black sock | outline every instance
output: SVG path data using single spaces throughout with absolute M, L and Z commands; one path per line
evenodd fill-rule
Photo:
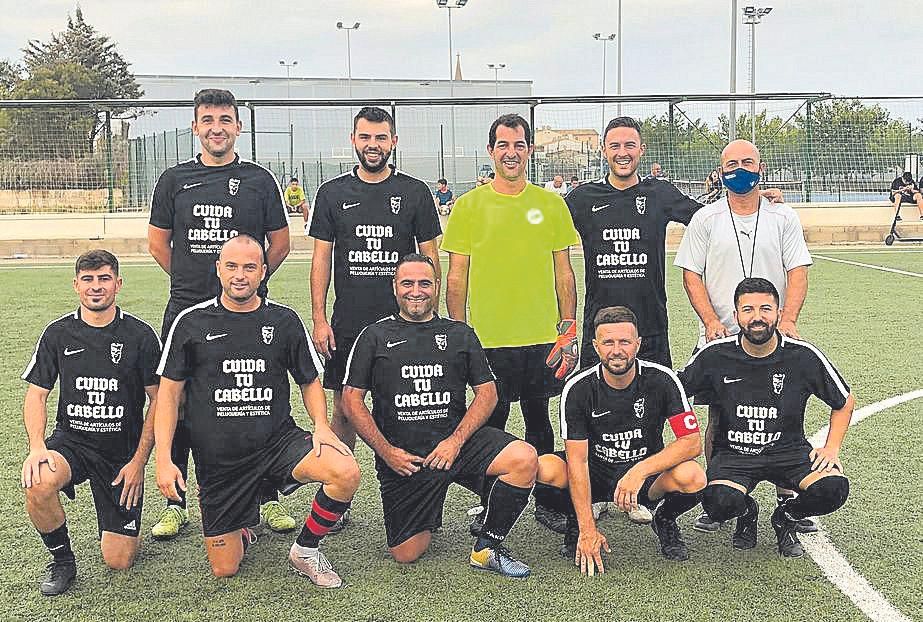
M 534 494 L 536 507 L 542 507 L 555 512 L 566 515 L 573 512 L 573 506 L 568 489 L 561 489 L 541 483 L 536 483 L 534 490 Z
M 820 516 L 828 514 L 840 508 L 845 502 L 849 493 L 849 482 L 847 478 L 838 476 L 820 478 L 793 499 L 788 501 L 782 506 L 786 514 L 791 518 L 797 521 L 810 516 Z
M 279 501 L 278 489 L 268 480 L 262 480 L 260 487 L 260 505 L 273 501 Z
M 74 555 L 72 550 L 66 520 L 61 526 L 49 533 L 44 533 L 38 532 L 46 547 L 52 555 L 55 562 L 61 562 L 74 561 Z
M 296 540 L 299 546 L 311 548 L 317 548 L 321 539 L 325 536 L 350 505 L 350 501 L 344 502 L 330 498 L 325 492 L 322 485 L 315 496 L 312 506 L 311 512 L 307 518 L 303 527 Z
M 525 441 L 534 447 L 540 456 L 554 451 L 554 433 L 549 418 L 549 400 L 545 398 L 520 399 L 520 405 L 523 415 L 525 427 Z
M 794 499 L 797 494 L 793 492 L 779 493 L 777 491 L 777 505 L 782 505 L 788 501 Z
M 512 485 L 498 479 L 492 487 L 489 494 L 484 525 L 475 545 L 475 550 L 494 547 L 505 539 L 527 505 L 532 491 L 532 487 L 525 488 Z
M 665 495 L 662 503 L 656 512 L 662 519 L 675 521 L 678 517 L 696 506 L 700 500 L 700 493 L 693 493 L 671 492 Z

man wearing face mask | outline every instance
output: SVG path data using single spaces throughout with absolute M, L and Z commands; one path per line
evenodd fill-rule
M 740 329 L 734 317 L 733 294 L 741 279 L 755 277 L 767 278 L 779 292 L 781 311 L 778 331 L 787 337 L 799 339 L 796 323 L 807 293 L 807 271 L 812 261 L 805 242 L 803 230 L 795 210 L 782 203 L 769 203 L 759 193 L 761 157 L 755 145 L 746 140 L 734 140 L 721 152 L 721 176 L 727 195 L 695 213 L 686 229 L 674 263 L 683 269 L 683 283 L 692 305 L 700 320 L 700 334 L 697 349 L 716 339 L 737 334 Z M 711 459 L 714 430 L 711 410 L 705 436 L 705 453 L 707 461 Z M 696 521 L 695 528 L 701 531 L 716 531 L 720 526 L 704 514 Z M 798 522 L 801 531 L 817 531 L 814 522 L 808 519 Z M 780 504 L 792 496 L 793 492 L 779 488 L 777 492 Z M 696 404 L 709 404 L 709 396 L 699 394 Z

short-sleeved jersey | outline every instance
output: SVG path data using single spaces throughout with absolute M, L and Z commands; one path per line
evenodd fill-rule
M 668 181 L 648 177 L 624 191 L 617 189 L 605 177 L 580 186 L 566 196 L 566 200 L 583 245 L 586 281 L 584 314 L 586 322 L 591 322 L 597 311 L 603 307 L 619 305 L 632 309 L 638 317 L 641 337 L 668 333 L 665 279 L 665 245 L 667 224 L 672 221 L 687 224 L 701 204 L 685 195 Z
M 901 175 L 892 181 L 891 187 L 891 191 L 895 192 L 899 191 L 906 186 L 910 186 L 910 189 L 904 192 L 915 192 L 919 190 L 919 184 L 915 184 L 913 180 L 909 181 L 905 181 Z M 920 179 L 923 181 L 923 178 Z
M 609 473 L 624 469 L 661 451 L 664 447 L 663 439 L 664 425 L 668 420 L 677 437 L 698 432 L 698 424 L 683 388 L 673 371 L 660 365 L 638 359 L 636 365 L 636 377 L 626 389 L 616 389 L 607 384 L 604 378 L 601 363 L 576 374 L 565 384 L 560 405 L 561 436 L 566 441 L 587 440 L 589 465 L 591 470 Z
M 117 307 L 114 320 L 105 327 L 94 327 L 82 320 L 80 308 L 48 325 L 39 339 L 33 356 L 21 377 L 29 383 L 50 390 L 61 379 L 55 427 L 71 432 L 115 461 L 127 461 L 132 457 L 138 446 L 144 419 L 145 388 L 159 382 L 156 371 L 161 349 L 159 338 L 150 325 Z
M 214 267 L 222 244 L 236 235 L 246 233 L 265 244 L 267 233 L 289 226 L 279 186 L 269 171 L 259 165 L 236 157 L 232 163 L 222 166 L 205 166 L 198 157 L 176 165 L 163 172 L 155 187 L 152 198 L 150 224 L 157 228 L 172 230 L 171 275 L 171 299 L 191 305 L 214 295 L 219 289 Z
M 290 185 L 285 188 L 284 197 L 286 205 L 291 209 L 300 206 L 305 200 L 306 196 L 303 188 L 299 185 L 294 187 Z
M 822 352 L 808 342 L 796 340 L 778 334 L 779 344 L 773 353 L 763 358 L 752 357 L 742 348 L 740 335 L 712 341 L 696 353 L 678 374 L 689 395 L 705 394 L 709 396 L 709 402 L 715 427 L 714 444 L 744 454 L 759 454 L 768 446 L 783 447 L 804 441 L 804 416 L 807 399 L 814 394 L 833 409 L 843 408 L 851 391 L 844 380 Z
M 563 198 L 532 184 L 516 195 L 507 195 L 496 192 L 491 184 L 485 184 L 462 195 L 457 199 L 448 220 L 441 248 L 448 252 L 469 256 L 468 288 L 471 325 L 486 348 L 526 346 L 553 342 L 557 338 L 556 325 L 559 318 L 555 284 L 553 253 L 578 243 L 577 234 Z
M 308 225 L 308 235 L 317 239 L 333 243 L 333 278 L 335 297 L 331 326 L 338 336 L 354 337 L 367 325 L 383 317 L 398 312 L 392 289 L 392 279 L 399 259 L 409 253 L 417 252 L 419 244 L 433 240 L 441 234 L 441 228 L 433 197 L 426 183 L 394 168 L 388 178 L 378 183 L 368 183 L 359 178 L 357 165 L 352 171 L 329 180 L 320 186 L 316 194 Z
M 399 316 L 390 316 L 370 325 L 361 332 L 350 353 L 344 385 L 371 391 L 373 402 L 372 415 L 378 427 L 390 444 L 425 458 L 442 440 L 452 434 L 466 413 L 466 388 L 494 381 L 485 353 L 474 331 L 465 323 L 439 317 L 426 322 L 410 322 Z M 377 468 L 387 467 L 381 460 L 377 459 Z
M 434 195 L 438 201 L 440 206 L 445 205 L 453 199 L 453 194 L 451 190 L 448 189 L 444 192 L 437 190 Z
M 733 222 L 726 197 L 698 210 L 688 225 L 674 261 L 675 265 L 691 271 L 702 276 L 713 308 L 721 322 L 732 335 L 740 330 L 734 316 L 733 294 L 738 283 L 746 277 L 761 277 L 772 281 L 780 296 L 780 307 L 785 305 L 788 271 L 798 267 L 813 264 L 799 218 L 791 207 L 761 199 L 758 212 L 747 216 L 733 215 Z M 700 322 L 700 347 L 704 344 L 705 326 Z
M 185 382 L 186 401 L 184 422 L 189 430 L 195 458 L 201 464 L 222 467 L 264 448 L 272 438 L 295 425 L 291 415 L 289 373 L 298 385 L 309 384 L 317 378 L 321 369 L 321 363 L 302 321 L 294 310 L 267 299 L 254 311 L 241 313 L 229 311 L 215 297 L 181 312 L 168 333 L 158 371 L 162 377 Z

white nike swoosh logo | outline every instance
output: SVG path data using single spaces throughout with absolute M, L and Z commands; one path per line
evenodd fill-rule
M 53 547 L 49 547 L 48 551 L 55 551 L 64 548 L 65 545 L 62 545 L 64 544 Z
M 392 342 L 388 341 L 386 345 L 388 349 L 398 345 L 405 343 L 406 343 L 407 340 L 401 340 L 403 341 Z
M 196 187 L 201 185 L 205 182 L 197 182 L 199 183 L 188 184 L 184 184 L 183 187 L 184 190 Z
M 595 411 L 591 411 L 591 416 L 595 418 L 603 416 L 611 413 L 612 412 L 608 410 L 600 413 L 596 413 Z
M 357 206 L 361 204 L 361 202 L 352 203 L 348 203 L 350 204 L 344 202 L 342 205 L 342 209 L 345 210 Z
M 228 333 L 222 333 L 220 334 L 206 334 L 206 340 L 209 341 L 217 339 L 228 335 Z
M 742 380 L 742 378 L 731 379 L 726 376 L 723 377 L 723 381 L 726 385 L 727 384 L 738 382 Z
M 69 356 L 85 351 L 85 348 L 78 349 L 74 350 L 69 350 L 65 347 L 64 354 L 65 356 Z
M 602 205 L 593 205 L 591 209 L 592 212 L 596 212 L 606 208 L 609 207 L 609 204 L 606 204 Z

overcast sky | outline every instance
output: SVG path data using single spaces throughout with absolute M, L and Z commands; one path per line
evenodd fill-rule
M 353 77 L 431 79 L 449 76 L 447 10 L 437 9 L 435 0 L 312 0 L 280 2 L 276 0 L 80 0 L 86 20 L 113 39 L 136 73 L 284 76 L 279 59 L 299 60 L 293 76 L 340 77 L 346 75 L 346 34 L 336 29 L 336 21 L 361 22 L 360 30 L 351 34 Z M 757 30 L 757 91 L 825 91 L 843 95 L 923 95 L 919 68 L 923 3 L 916 0 L 778 0 Z M 506 63 L 500 78 L 533 80 L 535 95 L 579 95 L 600 93 L 602 73 L 602 43 L 592 39 L 593 32 L 617 32 L 617 0 L 470 0 L 464 8 L 452 11 L 453 41 L 466 79 L 493 79 L 487 63 Z M 623 93 L 698 93 L 729 91 L 730 0 L 623 0 Z M 0 59 L 18 60 L 27 39 L 45 39 L 65 27 L 67 14 L 77 5 L 71 0 L 0 0 Z M 747 91 L 748 27 L 738 29 L 738 91 Z M 608 44 L 607 92 L 616 93 L 616 45 Z

